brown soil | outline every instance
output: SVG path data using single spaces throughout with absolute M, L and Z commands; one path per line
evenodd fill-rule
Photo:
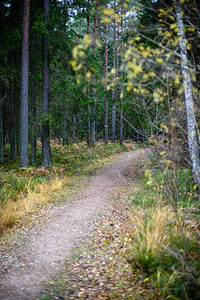
M 124 181 L 128 180 L 127 171 L 131 163 L 137 163 L 142 155 L 142 150 L 135 150 L 118 156 L 113 162 L 108 164 L 89 179 L 87 186 L 80 192 L 75 201 L 52 209 L 51 213 L 44 225 L 34 227 L 27 232 L 17 238 L 18 240 L 16 246 L 16 238 L 7 249 L 2 248 L 0 252 L 1 256 L 0 285 L 0 299 L 5 300 L 24 300 L 39 299 L 42 285 L 46 280 L 50 280 L 62 267 L 66 259 L 70 254 L 76 245 L 79 243 L 91 232 L 95 218 L 101 215 L 111 207 L 110 200 L 116 187 L 122 186 Z

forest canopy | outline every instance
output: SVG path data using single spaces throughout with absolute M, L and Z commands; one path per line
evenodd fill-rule
M 152 142 L 163 141 L 174 149 L 173 158 L 191 166 L 196 184 L 200 187 L 199 138 L 199 42 L 200 8 L 198 1 L 178 0 L 155 1 L 147 0 L 114 0 L 110 1 L 98 0 L 93 1 L 87 0 L 61 1 L 11 0 L 1 1 L 0 50 L 1 54 L 0 77 L 0 162 L 4 160 L 3 150 L 6 144 L 10 145 L 10 160 L 14 160 L 16 155 L 20 155 L 20 167 L 28 167 L 30 162 L 28 149 L 31 144 L 31 164 L 36 165 L 37 138 L 42 140 L 42 164 L 45 168 L 51 165 L 51 151 L 50 140 L 56 137 L 63 146 L 76 140 L 87 140 L 88 145 L 93 146 L 96 140 L 103 139 L 105 144 L 119 140 L 121 145 L 125 139 L 131 139 L 137 142 Z

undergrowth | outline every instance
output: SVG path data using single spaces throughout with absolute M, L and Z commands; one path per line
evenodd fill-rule
M 30 168 L 19 168 L 19 160 L 18 156 L 14 161 L 9 161 L 8 157 L 9 149 L 5 148 L 4 155 L 5 159 L 0 168 L 0 231 L 3 231 L 5 228 L 10 227 L 21 219 L 25 213 L 30 212 L 34 209 L 36 205 L 50 201 L 54 192 L 61 190 L 63 187 L 73 184 L 71 179 L 75 176 L 78 177 L 89 176 L 93 174 L 97 168 L 109 158 L 114 155 L 134 148 L 133 144 L 126 143 L 122 146 L 115 144 L 104 145 L 103 142 L 96 143 L 95 147 L 88 147 L 86 143 L 84 142 L 72 145 L 68 145 L 64 147 L 52 142 L 52 167 L 48 168 L 41 167 L 41 143 L 37 142 L 37 163 L 38 167 L 34 167 L 30 165 Z
M 132 255 L 130 261 L 134 271 L 138 269 L 142 270 L 150 281 L 156 283 L 158 296 L 162 299 L 199 299 L 200 295 L 200 266 L 199 229 L 200 223 L 199 212 L 199 198 L 192 179 L 190 170 L 182 168 L 177 168 L 172 163 L 167 167 L 160 164 L 152 164 L 152 159 L 148 167 L 145 172 L 146 177 L 137 186 L 128 197 L 132 200 L 133 212 L 128 216 L 132 223 L 133 231 L 133 246 Z
M 175 211 L 170 199 L 165 198 L 167 194 L 163 194 L 159 187 L 161 184 L 163 189 L 168 188 L 164 185 L 161 170 L 156 169 L 158 181 L 152 177 L 144 176 L 145 170 L 140 167 L 145 164 L 139 162 L 127 171 L 128 185 L 118 190 L 113 206 L 113 212 L 103 217 L 100 223 L 96 223 L 96 229 L 93 236 L 88 239 L 68 260 L 63 270 L 58 276 L 47 283 L 43 299 L 136 299 L 171 299 L 188 300 L 199 299 L 200 295 L 200 263 L 199 230 L 200 224 L 198 203 L 192 182 L 188 182 L 187 191 L 187 197 L 180 198 L 181 193 L 178 194 L 176 210 Z M 178 178 L 180 186 L 176 186 L 181 190 L 185 183 L 185 170 L 179 170 L 180 177 Z

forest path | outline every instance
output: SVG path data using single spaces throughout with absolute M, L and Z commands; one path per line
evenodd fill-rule
M 70 203 L 54 208 L 46 223 L 39 227 L 34 227 L 24 235 L 22 240 L 18 247 L 11 248 L 3 251 L 1 257 L 0 284 L 0 299 L 5 300 L 23 300 L 40 299 L 40 291 L 43 282 L 52 278 L 62 267 L 66 258 L 70 253 L 77 243 L 87 236 L 92 229 L 92 222 L 101 214 L 110 208 L 110 200 L 116 187 L 120 187 L 128 179 L 124 175 L 126 170 L 131 163 L 136 163 L 142 155 L 142 150 L 135 150 L 121 154 L 116 157 L 114 161 L 105 166 L 89 179 L 87 186 L 77 195 L 76 200 Z

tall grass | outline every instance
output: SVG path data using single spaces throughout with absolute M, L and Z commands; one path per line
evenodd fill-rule
M 200 299 L 200 257 L 199 236 L 198 227 L 200 226 L 199 211 L 199 202 L 196 191 L 191 176 L 190 170 L 179 167 L 172 161 L 166 163 L 167 160 L 160 162 L 156 158 L 153 162 L 149 162 L 148 168 L 145 173 L 147 177 L 141 181 L 133 191 L 132 201 L 135 213 L 129 216 L 132 223 L 133 231 L 133 248 L 131 262 L 133 269 L 137 268 L 141 269 L 152 282 L 157 285 L 157 293 L 161 299 Z

